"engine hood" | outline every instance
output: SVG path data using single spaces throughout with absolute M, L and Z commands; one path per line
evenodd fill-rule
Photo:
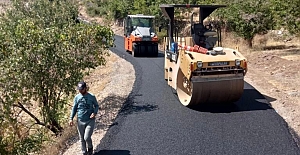
M 131 33 L 135 36 L 144 37 L 154 37 L 155 35 L 154 31 L 149 27 L 138 27 Z

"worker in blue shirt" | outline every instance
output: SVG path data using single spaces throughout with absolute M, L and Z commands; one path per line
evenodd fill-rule
M 79 82 L 77 88 L 80 92 L 75 96 L 74 101 L 74 102 L 71 113 L 69 125 L 71 126 L 75 125 L 73 123 L 73 117 L 74 119 L 76 112 L 77 114 L 77 128 L 79 135 L 81 143 L 81 147 L 83 155 L 92 155 L 93 153 L 93 148 L 91 136 L 93 132 L 95 124 L 95 117 L 99 109 L 99 106 L 95 96 L 87 91 L 87 86 L 85 82 Z

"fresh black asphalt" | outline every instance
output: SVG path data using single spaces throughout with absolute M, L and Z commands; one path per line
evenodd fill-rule
M 114 125 L 110 128 L 98 147 L 102 150 L 95 155 L 203 155 L 285 155 L 293 155 L 300 154 L 296 143 L 285 122 L 269 105 L 266 99 L 256 90 L 252 86 L 245 82 L 244 94 L 240 100 L 232 106 L 228 107 L 207 107 L 196 110 L 185 107 L 180 104 L 174 90 L 169 87 L 164 79 L 164 57 L 162 56 L 155 58 L 135 58 L 124 51 L 124 45 L 122 37 L 116 35 L 115 40 L 116 47 L 112 49 L 113 52 L 130 62 L 134 66 L 136 77 L 133 90 L 128 99 L 125 105 L 115 121 Z M 118 100 L 118 95 L 113 97 Z

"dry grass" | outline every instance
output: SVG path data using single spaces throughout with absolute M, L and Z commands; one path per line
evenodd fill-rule
M 253 52 L 271 51 L 273 52 L 277 50 L 281 52 L 282 54 L 285 53 L 285 56 L 291 54 L 298 54 L 298 53 L 300 46 L 300 38 L 295 38 L 289 39 L 291 38 L 285 39 L 288 37 L 283 37 L 279 39 L 272 34 L 260 35 L 255 36 L 253 40 L 253 47 L 252 49 L 248 47 L 247 41 L 246 41 L 240 37 L 237 36 L 232 33 L 224 32 L 222 32 L 222 42 L 223 46 L 231 48 L 235 48 L 238 46 L 240 50 L 243 54 L 250 54 L 248 53 Z
M 237 47 L 239 48 L 240 52 L 242 52 L 244 54 L 251 53 L 249 52 L 254 51 L 248 47 L 247 43 L 248 42 L 243 39 L 237 36 L 232 33 L 226 32 L 222 32 L 221 36 L 222 38 L 222 46 L 235 49 Z
M 8 0 L 1 0 L 0 3 L 0 14 L 5 13 L 5 11 L 9 6 L 10 1 Z
M 35 154 L 52 155 L 58 154 L 63 151 L 63 150 L 66 146 L 68 143 L 68 141 L 72 141 L 72 139 L 75 139 L 77 135 L 77 131 L 76 128 L 69 127 L 68 125 L 65 125 L 64 129 L 64 133 L 59 137 L 51 139 L 51 141 L 44 143 L 42 151 Z M 74 122 L 76 122 L 75 120 Z

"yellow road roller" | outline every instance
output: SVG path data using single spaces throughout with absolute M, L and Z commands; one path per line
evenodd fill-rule
M 233 103 L 239 100 L 243 93 L 244 87 L 244 77 L 247 72 L 247 60 L 239 51 L 237 47 L 235 49 L 223 47 L 221 40 L 221 28 L 216 24 L 209 23 L 211 24 L 204 25 L 204 20 L 213 12 L 217 9 L 226 6 L 222 5 L 197 5 L 175 4 L 162 4 L 160 7 L 164 15 L 169 20 L 168 29 L 167 27 L 168 37 L 164 37 L 164 46 L 165 62 L 164 67 L 165 71 L 165 79 L 169 85 L 177 91 L 177 94 L 180 101 L 184 106 L 195 106 L 205 104 L 218 104 Z M 189 33 L 185 34 L 181 34 L 177 31 L 180 29 L 176 27 L 176 23 L 182 24 L 183 20 L 175 20 L 174 17 L 175 8 L 192 10 L 198 9 L 197 13 L 193 12 L 188 14 L 190 27 Z M 198 13 L 198 19 L 196 22 L 194 15 Z

